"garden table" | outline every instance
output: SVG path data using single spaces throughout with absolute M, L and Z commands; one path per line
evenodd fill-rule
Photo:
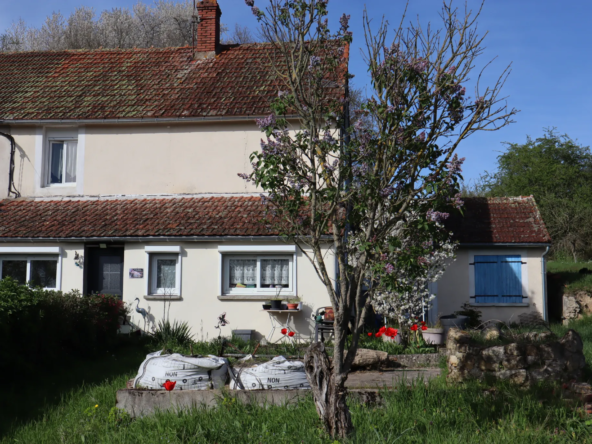
M 292 330 L 289 325 L 293 314 L 302 312 L 300 303 L 297 309 L 269 309 L 264 311 L 268 312 L 271 324 L 271 329 L 267 337 L 267 341 L 271 343 L 271 340 L 277 328 L 285 328 L 289 334 Z M 278 314 L 283 314 L 287 312 L 287 315 L 285 323 L 280 322 L 275 315 Z M 294 336 L 291 337 L 286 334 L 281 338 L 276 341 L 276 343 L 286 337 L 291 340 L 294 345 L 296 344 Z

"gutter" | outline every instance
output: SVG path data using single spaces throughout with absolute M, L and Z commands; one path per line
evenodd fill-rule
M 20 120 L 0 120 L 0 124 L 7 124 L 11 125 L 20 124 L 108 124 L 143 123 L 172 123 L 195 122 L 226 122 L 251 121 L 267 117 L 267 115 L 251 115 L 247 116 L 235 116 L 227 117 L 223 116 L 215 117 L 181 117 L 159 118 L 126 118 L 104 119 L 42 119 Z M 287 119 L 295 119 L 299 117 L 294 115 L 289 115 Z
M 144 237 L 81 237 L 59 238 L 0 238 L 0 243 L 43 243 L 47 242 L 76 243 L 84 242 L 105 243 L 138 242 L 209 242 L 232 241 L 249 241 L 253 242 L 270 241 L 278 242 L 279 241 L 286 242 L 285 238 L 280 236 L 146 236 Z M 332 236 L 323 236 L 323 238 L 330 240 Z
M 545 252 L 542 256 L 541 263 L 542 284 L 543 296 L 543 320 L 548 323 L 547 302 L 547 287 L 546 264 L 546 256 L 549 252 L 550 246 L 547 246 Z

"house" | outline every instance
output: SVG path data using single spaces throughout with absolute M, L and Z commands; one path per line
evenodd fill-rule
M 303 310 L 292 315 L 291 325 L 301 337 L 311 337 L 314 327 L 312 312 L 331 303 L 306 256 L 258 222 L 264 214 L 258 191 L 236 175 L 250 171 L 249 154 L 259 149 L 261 134 L 254 121 L 269 114 L 269 104 L 279 91 L 269 63 L 273 57 L 267 44 L 221 45 L 219 39 L 220 8 L 216 0 L 198 1 L 200 20 L 197 48 L 184 48 L 0 53 L 0 167 L 0 243 L 0 274 L 55 290 L 118 294 L 127 303 L 147 309 L 146 320 L 133 311 L 133 322 L 148 330 L 165 317 L 188 322 L 198 339 L 214 337 L 217 316 L 226 311 L 232 329 L 253 329 L 266 336 L 275 317 L 262 310 L 262 303 L 278 294 L 287 299 L 299 296 L 303 301 Z M 544 264 L 543 255 L 549 239 L 532 198 L 475 203 L 477 210 L 456 226 L 461 246 L 458 259 L 438 284 L 438 312 L 452 312 L 484 285 L 487 289 L 474 302 L 487 305 L 493 316 L 510 316 L 524 310 L 544 311 L 544 282 L 534 269 Z M 507 267 L 517 271 L 515 257 L 520 256 L 522 299 L 507 301 L 506 287 L 492 295 L 477 270 L 487 269 L 492 281 L 507 277 Z M 335 83 L 330 94 L 343 92 L 344 84 Z M 286 314 L 278 314 L 279 321 L 286 322 Z M 511 233 L 511 227 L 520 226 L 520 232 Z M 327 262 L 333 275 L 332 261 Z

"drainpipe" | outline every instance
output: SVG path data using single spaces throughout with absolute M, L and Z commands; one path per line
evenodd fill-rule
M 548 323 L 547 302 L 547 289 L 546 266 L 546 256 L 549 252 L 550 246 L 547 246 L 545 252 L 542 256 L 541 265 L 542 285 L 543 291 L 543 320 Z
M 20 197 L 20 193 L 14 185 L 14 181 L 15 157 L 16 146 L 14 138 L 9 134 L 4 133 L 0 131 L 0 135 L 3 136 L 9 140 L 11 148 L 10 155 L 9 171 L 8 196 L 13 194 L 15 198 Z

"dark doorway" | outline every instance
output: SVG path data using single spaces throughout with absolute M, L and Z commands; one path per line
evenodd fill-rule
M 123 270 L 124 248 L 110 246 L 106 248 L 102 248 L 98 246 L 87 246 L 86 253 L 85 263 L 87 284 L 86 287 L 87 294 L 110 294 L 122 298 L 123 294 Z

